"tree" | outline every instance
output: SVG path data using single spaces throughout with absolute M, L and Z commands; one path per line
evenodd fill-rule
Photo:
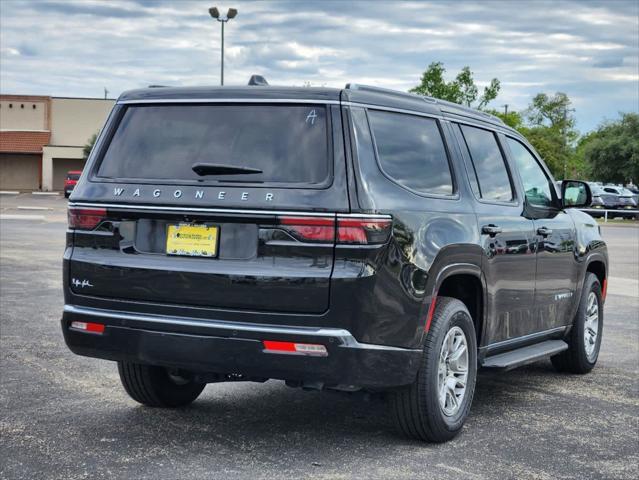
M 487 106 L 488 103 L 496 98 L 500 89 L 500 83 L 498 79 L 493 78 L 488 86 L 484 88 L 482 95 L 479 97 L 479 90 L 475 83 L 472 72 L 468 66 L 465 66 L 452 82 L 447 82 L 444 78 L 445 69 L 442 62 L 433 62 L 422 75 L 420 84 L 409 91 L 421 95 L 428 96 L 468 106 L 471 106 L 474 102 L 478 100 L 476 108 L 481 109 Z
M 501 119 L 505 124 L 514 129 L 518 130 L 524 126 L 524 120 L 522 116 L 519 112 L 515 111 L 510 111 L 507 113 L 503 113 L 493 109 L 485 111 Z
M 551 97 L 544 93 L 538 93 L 532 100 L 528 108 L 521 112 L 511 110 L 507 114 L 494 110 L 487 111 L 500 118 L 509 126 L 517 130 L 525 136 L 544 160 L 555 177 L 560 178 L 586 178 L 587 170 L 583 156 L 576 155 L 574 143 L 578 135 L 574 127 L 575 122 L 570 100 L 566 94 L 560 92 Z
M 558 92 L 553 97 L 549 96 L 545 93 L 540 93 L 534 96 L 532 101 L 526 112 L 527 119 L 531 125 L 540 126 L 546 126 L 555 129 L 564 134 L 567 143 L 576 140 L 578 133 L 574 130 L 575 124 L 574 109 L 570 108 L 572 103 L 566 93 Z
M 583 162 L 575 155 L 575 142 L 578 137 L 578 133 L 575 129 L 574 109 L 570 108 L 572 103 L 566 93 L 558 92 L 551 96 L 545 93 L 540 93 L 534 96 L 529 106 L 524 113 L 529 125 L 525 130 L 519 129 L 527 138 L 544 159 L 554 175 L 559 178 L 575 177 L 580 178 L 586 174 Z
M 584 157 L 590 169 L 590 174 L 593 179 L 606 182 L 623 183 L 630 181 L 639 183 L 639 113 L 623 113 L 618 121 L 603 123 L 597 130 L 586 137 L 580 146 L 583 152 Z
M 572 152 L 569 146 L 567 146 L 562 135 L 555 129 L 543 126 L 534 126 L 532 127 L 521 127 L 518 129 L 533 146 L 556 178 L 564 178 L 564 164 L 566 167 L 567 173 L 566 177 L 575 175 L 568 175 L 568 172 L 572 173 L 572 169 L 568 168 L 571 163 Z
M 94 133 L 89 139 L 87 143 L 84 145 L 83 150 L 83 159 L 85 162 L 88 158 L 96 141 L 97 137 L 97 133 Z

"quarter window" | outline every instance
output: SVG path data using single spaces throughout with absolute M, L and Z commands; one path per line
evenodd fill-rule
M 475 176 L 479 197 L 487 200 L 508 202 L 513 200 L 513 192 L 505 161 L 493 132 L 461 124 L 461 129 L 471 157 L 473 170 L 470 174 Z
M 451 172 L 445 147 L 436 120 L 417 116 L 397 113 L 377 111 L 369 111 L 369 118 L 377 149 L 380 166 L 383 172 L 398 184 L 410 190 L 420 193 L 428 194 L 449 195 L 453 194 L 453 185 Z
M 553 206 L 553 201 L 551 191 L 551 184 L 549 179 L 537 161 L 527 148 L 523 144 L 516 140 L 511 138 L 506 138 L 511 152 L 521 176 L 524 187 L 526 200 L 532 206 L 549 208 Z

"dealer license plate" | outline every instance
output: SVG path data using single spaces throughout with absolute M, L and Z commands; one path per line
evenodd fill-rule
M 167 226 L 166 254 L 170 255 L 177 255 L 197 257 L 216 257 L 217 253 L 219 232 L 219 227 L 207 225 L 181 224 Z

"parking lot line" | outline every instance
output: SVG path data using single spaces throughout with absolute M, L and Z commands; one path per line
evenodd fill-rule
M 17 214 L 0 214 L 0 220 L 36 220 L 40 221 L 45 220 L 45 216 L 43 215 L 37 215 Z
M 17 206 L 17 209 L 20 210 L 27 210 L 46 211 L 50 211 L 54 209 L 48 207 L 32 206 Z

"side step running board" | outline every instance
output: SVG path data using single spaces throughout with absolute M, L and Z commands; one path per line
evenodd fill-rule
M 487 357 L 483 360 L 482 365 L 485 368 L 491 368 L 508 370 L 538 361 L 561 352 L 568 349 L 568 344 L 562 340 L 548 340 L 543 342 L 495 355 Z

